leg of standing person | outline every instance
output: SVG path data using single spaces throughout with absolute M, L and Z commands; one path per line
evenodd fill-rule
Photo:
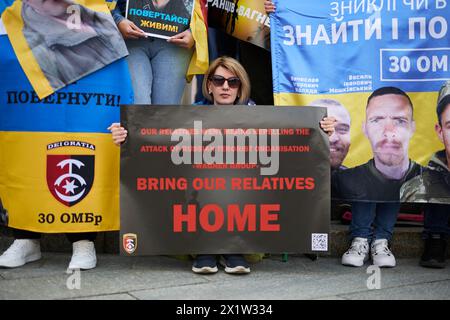
M 450 233 L 449 223 L 450 211 L 450 205 L 442 204 L 434 204 L 430 203 L 425 206 L 424 228 L 423 232 L 424 246 L 424 251 L 420 260 L 420 265 L 424 267 L 437 268 L 444 268 L 446 264 L 447 246 L 447 240 Z
M 40 242 L 41 234 L 39 233 L 27 231 L 25 230 L 13 229 L 14 242 L 11 245 L 0 257 L 0 267 L 4 267 L 11 268 L 23 266 L 27 263 L 39 260 L 41 257 Z
M 376 203 L 366 202 L 353 202 L 351 210 L 352 212 L 352 220 L 350 226 L 350 233 L 352 241 L 350 248 L 343 255 L 341 260 L 343 265 L 352 266 L 362 266 L 369 257 L 369 245 L 372 235 L 372 224 L 375 218 L 376 210 Z
M 128 63 L 134 94 L 134 104 L 145 104 L 147 105 L 152 103 L 151 96 L 153 73 L 150 59 L 149 48 L 152 43 L 152 39 L 140 39 L 138 40 L 126 40 L 127 47 L 129 51 L 129 56 L 126 58 Z
M 376 203 L 376 214 L 374 222 L 374 237 L 371 246 L 371 253 L 373 264 L 382 267 L 395 267 L 396 263 L 395 257 L 389 249 L 389 242 L 391 241 L 395 225 L 400 207 L 400 203 L 392 203 Z
M 153 75 L 151 92 L 152 104 L 161 105 L 179 105 L 186 85 L 186 73 L 193 53 L 193 49 L 186 49 L 167 42 L 161 39 L 154 39 L 150 48 L 151 63 Z
M 85 233 L 67 233 L 66 236 L 68 240 L 72 243 L 73 251 L 71 260 L 69 264 L 69 269 L 78 269 L 85 270 L 92 269 L 96 267 L 97 261 L 95 247 L 94 242 L 97 236 L 97 232 L 89 232 Z
M 447 237 L 450 232 L 449 224 L 450 212 L 450 205 L 430 203 L 426 205 L 425 209 L 424 224 L 424 228 L 423 233 L 428 234 L 440 234 Z

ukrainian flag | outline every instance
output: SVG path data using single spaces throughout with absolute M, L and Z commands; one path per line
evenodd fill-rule
M 39 100 L 17 59 L 7 35 L 0 35 L 0 199 L 8 213 L 10 227 L 39 232 L 57 233 L 64 232 L 89 232 L 115 230 L 119 230 L 119 148 L 114 145 L 107 128 L 111 123 L 120 121 L 120 104 L 131 104 L 134 100 L 126 61 L 122 59 L 58 91 L 42 100 Z M 11 2 L 0 1 L 0 14 Z

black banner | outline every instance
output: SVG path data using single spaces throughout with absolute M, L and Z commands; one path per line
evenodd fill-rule
M 330 173 L 328 139 L 326 135 L 319 127 L 319 122 L 325 114 L 325 108 L 290 107 L 206 106 L 124 106 L 121 110 L 121 123 L 128 131 L 128 137 L 121 149 L 121 253 L 135 255 L 154 254 L 288 252 L 315 252 L 328 250 L 330 199 Z
M 170 0 L 162 6 L 156 6 L 152 0 L 127 0 L 126 17 L 133 22 L 148 35 L 154 37 L 166 39 L 188 29 L 192 15 L 194 6 L 194 0 Z

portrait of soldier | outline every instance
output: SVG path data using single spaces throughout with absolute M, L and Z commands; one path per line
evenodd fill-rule
M 336 124 L 334 133 L 329 137 L 330 157 L 330 162 L 331 170 L 344 169 L 343 163 L 348 153 L 350 146 L 350 131 L 351 119 L 350 114 L 346 108 L 338 101 L 333 99 L 319 99 L 310 103 L 311 106 L 326 107 L 327 109 L 328 116 L 336 118 Z
M 374 156 L 366 163 L 351 169 L 335 171 L 332 176 L 333 192 L 333 198 L 352 200 L 377 201 L 385 202 L 392 201 L 399 201 L 399 190 L 403 183 L 420 173 L 421 167 L 416 163 L 409 159 L 408 152 L 409 143 L 415 131 L 415 123 L 413 117 L 413 104 L 408 95 L 400 89 L 395 87 L 383 87 L 376 90 L 369 96 L 366 107 L 366 116 L 362 128 L 363 132 L 368 139 Z
M 401 189 L 401 202 L 425 202 L 450 204 L 450 173 L 449 169 L 450 159 L 450 82 L 448 82 L 441 88 L 436 109 L 438 119 L 438 123 L 435 124 L 435 130 L 439 140 L 443 143 L 444 149 L 435 153 L 430 160 L 427 167 L 423 170 L 422 174 L 406 182 Z

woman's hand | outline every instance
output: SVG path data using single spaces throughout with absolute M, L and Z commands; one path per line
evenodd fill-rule
M 117 26 L 122 35 L 124 39 L 134 39 L 145 38 L 147 37 L 143 30 L 142 30 L 138 27 L 131 21 L 127 19 L 123 19 Z
M 121 143 L 124 142 L 127 136 L 128 131 L 124 128 L 120 126 L 120 123 L 114 123 L 106 129 L 111 130 L 113 141 L 117 146 L 120 146 Z
M 167 40 L 167 42 L 172 43 L 183 48 L 189 49 L 193 47 L 195 42 L 191 32 L 189 29 L 171 37 Z
M 265 10 L 267 14 L 269 14 L 275 12 L 276 8 L 274 4 L 271 0 L 265 0 L 264 3 Z
M 335 127 L 337 123 L 337 122 L 336 118 L 332 117 L 324 117 L 320 122 L 320 126 L 330 137 L 335 131 Z

